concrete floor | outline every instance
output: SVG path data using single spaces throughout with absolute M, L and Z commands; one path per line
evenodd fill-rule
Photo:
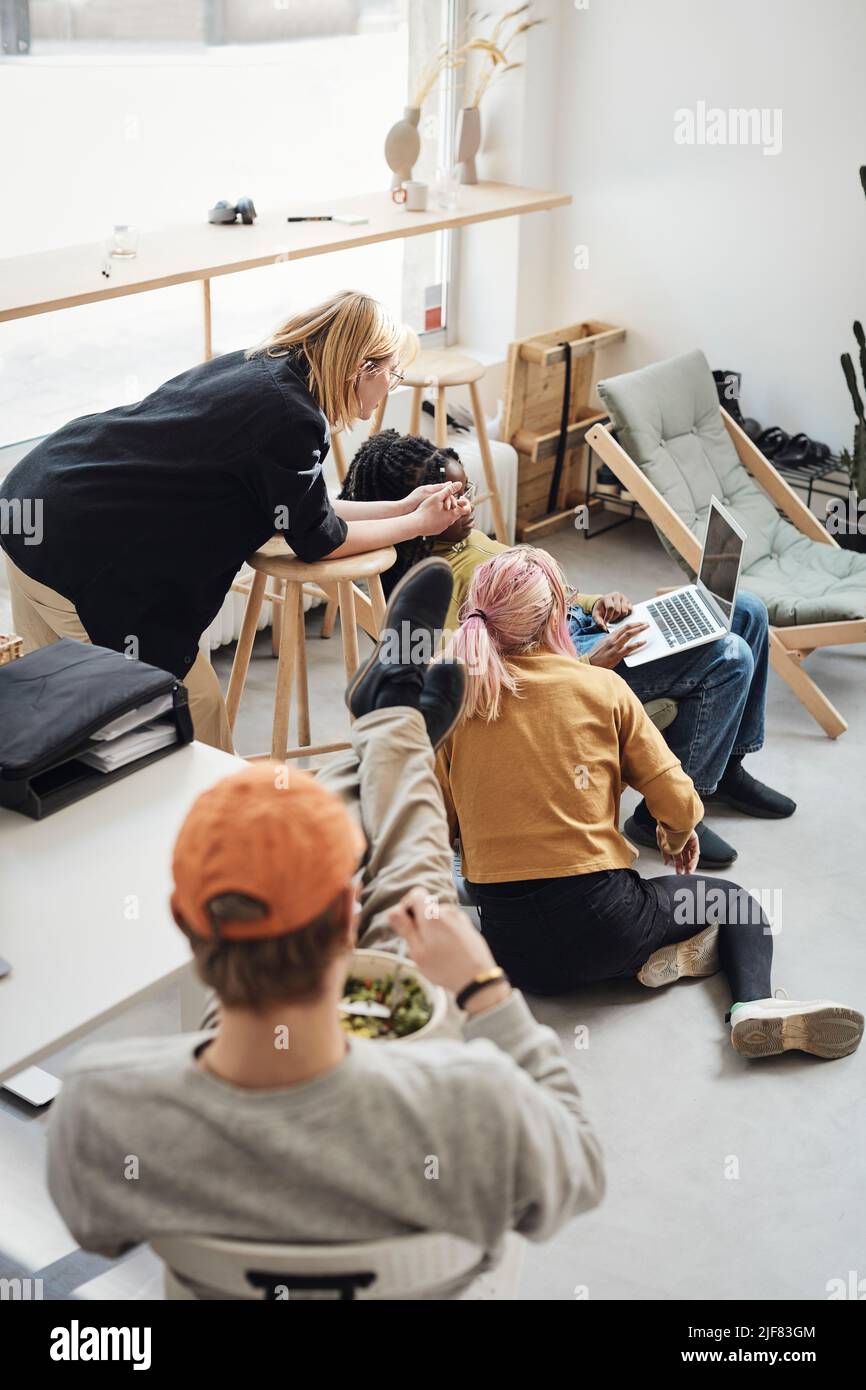
M 730 1002 L 721 976 L 652 992 L 627 983 L 595 987 L 555 1001 L 532 1001 L 536 1014 L 560 1034 L 606 1152 L 608 1193 L 599 1210 L 572 1223 L 553 1242 L 527 1250 L 521 1294 L 524 1299 L 824 1299 L 829 1280 L 866 1276 L 866 1206 L 862 1198 L 866 1163 L 866 1053 L 830 1064 L 794 1054 L 751 1064 L 732 1052 L 722 1015 Z M 740 851 L 729 876 L 752 890 L 781 893 L 774 979 L 792 998 L 829 996 L 863 1009 L 866 998 L 866 951 L 862 948 L 864 886 L 863 824 L 866 730 L 863 649 L 816 652 L 808 668 L 850 722 L 849 731 L 835 743 L 826 738 L 776 677 L 771 674 L 767 748 L 748 762 L 757 775 L 796 798 L 799 812 L 788 823 L 761 822 L 714 809 L 711 820 Z M 35 1115 L 3 1093 L 0 1097 L 0 1241 L 10 1264 L 49 1271 L 45 1294 L 90 1279 L 83 1296 L 155 1297 L 156 1261 L 144 1251 L 115 1267 L 83 1259 L 47 1205 L 38 1161 L 46 1115 Z M 591 592 L 618 586 L 637 599 L 680 577 L 648 526 L 639 522 L 589 542 L 566 530 L 548 540 L 575 584 Z M 314 738 L 339 737 L 345 726 L 340 642 L 317 640 L 320 613 L 307 616 Z M 238 726 L 238 751 L 245 754 L 268 748 L 275 666 L 267 633 L 257 643 Z M 179 1015 L 176 991 L 171 990 L 99 1031 L 105 1037 L 175 1030 Z M 639 867 L 650 876 L 663 870 L 657 855 L 644 851 Z M 225 685 L 233 649 L 223 648 L 214 661 Z M 73 1048 L 48 1063 L 59 1076 Z M 576 1028 L 588 1029 L 588 1047 L 575 1049 Z M 626 794 L 624 816 L 636 798 Z

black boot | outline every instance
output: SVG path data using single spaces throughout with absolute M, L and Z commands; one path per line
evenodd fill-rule
M 754 418 L 742 416 L 740 401 L 741 374 L 733 371 L 714 370 L 712 374 L 715 382 L 720 404 L 731 416 L 735 422 L 754 441 L 761 432 L 761 426 Z
M 346 690 L 346 704 L 355 719 L 380 708 L 405 706 L 421 710 L 434 748 L 450 733 L 459 718 L 465 698 L 465 673 L 458 663 L 440 662 L 427 669 L 445 623 L 453 589 L 453 574 L 447 562 L 432 556 L 412 568 L 395 587 L 388 604 L 379 637 L 371 655 L 359 668 Z
M 759 818 L 788 818 L 796 809 L 796 803 L 790 798 L 765 785 L 746 771 L 742 765 L 742 755 L 732 755 L 715 792 L 705 799 L 722 801 L 745 814 Z

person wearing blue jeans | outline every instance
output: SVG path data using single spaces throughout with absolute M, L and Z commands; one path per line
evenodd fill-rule
M 624 594 L 615 591 L 597 598 L 590 614 L 575 606 L 569 610 L 569 629 L 577 654 L 595 664 L 615 669 L 643 703 L 665 696 L 678 702 L 677 717 L 663 735 L 693 781 L 703 802 L 719 800 L 750 816 L 784 819 L 796 810 L 795 802 L 752 777 L 741 764 L 744 757 L 762 748 L 768 671 L 768 619 L 765 604 L 751 593 L 739 591 L 729 635 L 681 653 L 635 667 L 626 666 L 624 656 L 640 648 L 643 624 L 622 624 L 615 633 L 608 632 L 608 623 L 619 623 L 632 609 Z M 703 822 L 696 828 L 701 848 L 699 868 L 723 868 L 736 860 L 736 850 Z M 656 847 L 655 821 L 642 800 L 624 826 L 624 833 L 641 846 Z

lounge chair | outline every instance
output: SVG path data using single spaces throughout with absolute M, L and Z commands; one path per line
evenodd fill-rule
M 770 657 L 773 667 L 827 734 L 835 739 L 848 727 L 844 719 L 802 667 L 803 658 L 818 647 L 866 642 L 866 554 L 843 550 L 733 419 L 720 407 L 715 383 L 704 353 L 697 350 L 599 383 L 597 389 L 612 422 L 594 426 L 586 440 L 648 515 L 669 551 L 691 577 L 697 572 L 710 499 L 715 494 L 747 532 L 741 584 L 766 602 L 770 621 Z

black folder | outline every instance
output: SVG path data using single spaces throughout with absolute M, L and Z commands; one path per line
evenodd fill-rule
M 0 667 L 0 804 L 38 820 L 138 770 L 190 742 L 194 738 L 186 689 L 175 675 L 105 648 L 69 639 L 63 639 Z M 101 745 L 92 736 L 114 720 L 163 696 L 171 696 L 171 707 L 159 718 L 174 727 L 177 740 L 107 773 L 96 769 L 80 759 L 82 754 Z

